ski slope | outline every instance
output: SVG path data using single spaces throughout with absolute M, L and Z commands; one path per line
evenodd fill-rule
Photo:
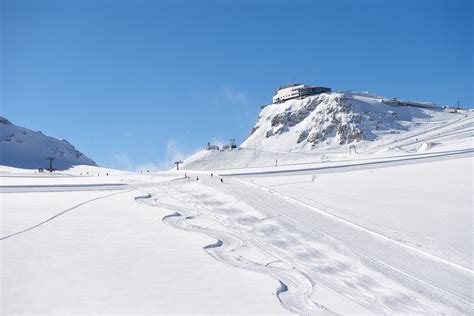
M 380 313 L 384 314 L 403 313 L 469 313 L 473 308 L 472 231 L 472 188 L 470 176 L 464 172 L 473 161 L 472 157 L 420 164 L 322 175 L 322 180 L 306 175 L 224 178 L 223 184 L 216 178 L 200 173 L 198 182 L 194 177 L 173 184 L 175 189 L 158 190 L 151 193 L 149 203 L 170 209 L 172 216 L 165 221 L 172 226 L 207 234 L 222 242 L 218 260 L 271 275 L 281 281 L 287 290 L 279 295 L 283 305 L 289 310 L 300 314 L 315 313 Z M 426 190 L 419 190 L 428 183 L 412 181 L 441 168 L 446 171 L 440 173 L 440 178 L 425 178 L 435 189 L 440 185 L 433 180 L 443 182 L 445 186 L 426 195 Z M 358 191 L 350 194 L 355 182 L 344 180 L 348 177 L 365 178 Z M 394 181 L 393 191 L 380 188 L 380 179 L 389 178 Z M 321 194 L 324 204 L 319 202 L 320 188 L 327 185 L 328 193 Z M 399 201 L 396 192 L 400 192 L 405 201 Z M 264 254 L 264 258 L 254 256 L 255 252 Z M 465 186 L 465 190 L 458 191 L 458 185 Z M 373 172 L 379 175 L 369 177 Z
M 133 174 L 85 166 L 51 175 L 3 168 L 0 195 L 2 201 L 1 242 L 2 250 L 2 287 L 2 313 L 222 313 L 371 314 L 468 314 L 473 312 L 472 225 L 472 151 L 467 148 L 447 155 L 421 153 L 387 159 L 378 157 L 361 161 L 333 161 L 308 171 L 306 164 L 281 167 L 241 169 L 227 176 L 191 170 L 153 174 Z
M 10 166 L 0 166 L 1 223 L 0 228 L 2 297 L 1 314 L 212 314 L 283 314 L 324 315 L 349 314 L 419 315 L 446 314 L 474 314 L 473 217 L 474 114 L 470 110 L 452 113 L 440 108 L 411 108 L 386 105 L 381 97 L 352 93 L 334 93 L 265 107 L 251 136 L 237 150 L 201 151 L 186 159 L 180 171 L 137 174 L 87 165 L 82 165 L 49 174 Z
M 29 175 L 23 171 L 22 175 L 9 173 L 7 181 L 17 176 L 26 182 L 33 181 L 38 189 L 30 192 L 18 191 L 0 192 L 1 206 L 0 240 L 2 273 L 0 281 L 2 285 L 0 309 L 2 314 L 162 314 L 219 313 L 223 311 L 240 314 L 257 313 L 286 314 L 286 310 L 278 304 L 278 300 L 273 294 L 279 283 L 269 276 L 231 267 L 218 262 L 203 252 L 203 246 L 214 244 L 214 239 L 205 235 L 186 235 L 162 223 L 161 219 L 168 214 L 168 210 L 146 206 L 139 202 L 143 188 L 159 186 L 176 178 L 172 175 L 120 175 L 128 186 L 113 190 L 80 190 L 74 187 L 74 183 L 84 181 L 84 177 L 65 175 L 48 178 L 37 178 L 33 172 Z M 50 185 L 56 180 L 61 180 L 55 185 L 66 187 L 61 191 L 44 191 L 42 179 Z M 88 183 L 99 185 L 108 180 L 103 175 L 87 178 Z
M 370 141 L 362 140 L 345 144 L 333 144 L 339 136 L 310 149 L 305 145 L 299 145 L 291 131 L 304 123 L 298 123 L 270 140 L 262 134 L 281 110 L 282 105 L 271 105 L 262 109 L 257 128 L 238 150 L 212 150 L 199 152 L 184 161 L 185 172 L 194 180 L 197 175 L 205 193 L 201 193 L 196 184 L 189 190 L 181 188 L 180 206 L 168 207 L 177 211 L 186 207 L 200 212 L 179 223 L 186 228 L 197 217 L 213 218 L 225 228 L 234 230 L 234 236 L 244 240 L 245 247 L 253 247 L 271 257 L 268 262 L 297 271 L 307 279 L 302 282 L 291 282 L 286 288 L 287 301 L 282 297 L 281 302 L 289 310 L 300 314 L 327 313 L 398 314 L 473 313 L 473 244 L 472 240 L 474 121 L 472 112 L 449 113 L 438 109 L 403 109 L 406 118 L 400 131 L 395 133 L 376 130 L 377 136 Z M 353 94 L 350 101 L 364 107 L 380 107 L 379 99 Z M 291 118 L 297 108 L 313 101 L 292 100 L 288 102 L 286 118 Z M 231 205 L 214 201 L 223 193 L 236 200 Z M 248 209 L 260 212 L 259 216 L 247 217 Z M 206 232 L 207 228 L 193 225 L 195 231 Z M 211 177 L 211 173 L 223 178 L 224 184 Z M 231 209 L 246 209 L 245 215 Z

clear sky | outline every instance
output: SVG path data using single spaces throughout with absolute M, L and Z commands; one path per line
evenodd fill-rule
M 174 159 L 203 147 L 210 140 L 225 141 L 234 136 L 239 143 L 245 139 L 257 119 L 260 105 L 270 103 L 275 87 L 295 81 L 331 87 L 335 90 L 371 91 L 380 95 L 446 104 L 474 105 L 473 1 L 416 1 L 140 1 L 87 0 L 81 1 L 1 0 L 1 114 L 16 124 L 59 138 L 65 138 L 102 166 L 133 169 L 154 166 L 162 167 Z

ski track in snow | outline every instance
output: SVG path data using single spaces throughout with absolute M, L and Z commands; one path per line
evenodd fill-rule
M 251 186 L 253 186 L 262 190 L 269 192 L 289 201 L 311 209 L 323 215 L 360 230 L 388 242 L 394 243 L 401 247 L 403 247 L 440 262 L 460 270 L 471 275 L 474 275 L 474 271 L 468 268 L 449 261 L 433 255 L 419 249 L 382 235 L 376 232 L 331 214 L 311 205 L 307 204 L 273 189 L 271 189 L 265 186 L 259 185 L 240 179 L 236 179 L 236 180 Z
M 287 208 L 286 212 L 273 206 L 269 203 L 265 203 L 265 197 L 261 195 L 256 199 L 241 189 L 237 191 L 235 185 L 231 190 L 228 186 L 224 189 L 236 192 L 261 210 L 267 209 L 280 215 L 279 219 L 285 221 L 301 230 L 320 234 L 325 237 L 324 243 L 351 257 L 356 258 L 373 269 L 415 291 L 420 293 L 429 298 L 455 308 L 466 313 L 472 313 L 473 309 L 472 294 L 472 271 L 455 264 L 447 264 L 448 270 L 437 264 L 435 270 L 428 270 L 444 276 L 449 275 L 449 278 L 456 279 L 461 285 L 453 288 L 452 284 L 448 285 L 419 273 L 415 273 L 410 269 L 410 265 L 400 265 L 392 253 L 379 254 L 375 251 L 365 249 L 370 243 L 363 248 L 352 242 L 352 238 L 362 238 L 362 235 L 353 235 L 348 231 L 342 230 L 343 226 L 337 225 L 333 220 L 315 226 L 310 222 L 316 220 L 312 217 L 308 220 L 308 216 L 302 217 L 302 207 L 294 211 Z M 434 256 L 427 254 L 428 260 L 422 260 L 412 255 L 404 260 L 414 260 L 413 268 L 417 265 L 436 265 L 432 260 Z M 426 310 L 410 310 L 402 312 L 417 313 L 427 313 Z M 271 193 L 276 199 L 280 198 L 280 203 L 288 199 Z M 389 246 L 383 237 L 382 240 L 380 248 Z M 301 206 L 305 209 L 314 210 L 303 202 Z M 296 207 L 300 203 L 293 203 L 291 198 L 287 202 Z M 335 229 L 328 229 L 320 230 L 325 226 L 330 228 L 331 224 Z M 405 253 L 398 248 L 399 255 Z M 441 265 L 446 265 L 441 258 Z M 386 310 L 380 312 L 387 313 L 390 311 Z M 430 313 L 438 311 L 434 309 Z M 448 269 L 454 267 L 456 270 Z M 392 247 L 392 251 L 397 248 Z
M 85 201 L 75 205 L 62 211 L 61 211 L 53 216 L 23 230 L 10 234 L 6 236 L 0 237 L 0 241 L 8 239 L 12 237 L 17 236 L 37 228 L 63 215 L 79 207 L 97 200 L 103 199 L 117 195 L 134 191 L 135 189 L 131 190 L 118 192 L 113 193 L 91 199 Z
M 259 263 L 249 259 L 242 255 L 238 251 L 249 247 L 248 241 L 243 238 L 237 233 L 229 233 L 217 230 L 207 228 L 191 223 L 192 220 L 202 215 L 200 212 L 193 210 L 187 210 L 181 209 L 163 217 L 161 221 L 170 226 L 179 229 L 201 233 L 216 239 L 216 242 L 204 246 L 203 249 L 210 255 L 217 260 L 231 265 L 235 267 L 266 274 L 278 280 L 280 285 L 276 290 L 275 294 L 280 302 L 285 308 L 294 313 L 307 315 L 311 314 L 326 315 L 338 315 L 323 306 L 315 303 L 310 298 L 313 288 L 312 282 L 301 272 L 293 268 L 283 268 L 270 265 L 280 260 L 276 260 L 266 263 Z M 163 207 L 169 209 L 176 208 L 173 206 L 160 203 Z M 148 195 L 142 197 L 141 202 Z
M 375 255 L 364 260 L 356 254 L 359 249 L 349 249 L 351 245 L 320 232 L 308 230 L 303 223 L 291 219 L 275 209 L 274 200 L 269 204 L 245 194 L 228 185 L 216 185 L 213 181 L 199 181 L 203 186 L 227 192 L 240 198 L 230 206 L 217 200 L 209 193 L 185 189 L 186 181 L 153 193 L 141 202 L 162 207 L 175 212 L 163 218 L 163 222 L 173 227 L 205 234 L 216 239 L 215 243 L 205 246 L 204 250 L 216 259 L 237 267 L 268 274 L 281 282 L 275 294 L 286 309 L 299 314 L 334 314 L 331 308 L 317 303 L 317 287 L 359 307 L 364 312 L 372 311 L 377 314 L 404 313 L 415 314 L 438 313 L 442 310 L 467 312 L 472 311 L 472 303 L 439 284 L 421 279 L 412 280 L 414 276 L 402 268 L 391 265 Z M 253 248 L 273 259 L 263 263 L 253 261 L 238 253 L 246 248 Z M 226 231 L 207 228 L 191 223 L 200 216 L 218 222 Z M 235 205 L 244 200 L 266 217 L 261 219 L 247 214 Z M 161 203 L 157 194 L 173 198 L 179 205 Z M 275 266 L 279 261 L 285 268 Z
M 439 125 L 430 128 L 426 128 L 421 130 L 416 129 L 405 133 L 400 137 L 388 142 L 383 142 L 372 148 L 363 152 L 365 154 L 373 153 L 382 148 L 387 148 L 394 145 L 401 146 L 405 146 L 418 143 L 424 142 L 429 140 L 431 141 L 440 139 L 446 137 L 447 135 L 446 131 L 455 130 L 461 129 L 460 133 L 464 134 L 468 133 L 467 137 L 472 137 L 472 129 L 466 130 L 462 130 L 464 126 L 473 127 L 472 118 L 467 115 L 462 115 L 464 116 L 455 120 L 444 122 Z M 434 133 L 438 135 L 426 137 L 422 137 L 424 136 L 433 134 Z M 468 124 L 464 124 L 465 121 Z M 418 137 L 421 140 L 417 140 Z
M 221 176 L 241 177 L 250 176 L 270 176 L 286 174 L 295 174 L 293 173 L 302 174 L 312 174 L 316 171 L 319 173 L 346 172 L 369 169 L 382 168 L 396 166 L 400 165 L 415 164 L 426 162 L 445 160 L 457 158 L 470 157 L 474 155 L 474 149 L 464 149 L 462 150 L 458 150 L 435 153 L 427 155 L 413 155 L 412 157 L 408 158 L 389 159 L 380 161 L 360 162 L 355 161 L 352 163 L 327 166 L 306 168 L 288 169 L 281 170 L 259 171 L 250 172 L 224 173 L 218 174 Z

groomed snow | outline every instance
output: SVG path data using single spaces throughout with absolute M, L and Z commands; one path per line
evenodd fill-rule
M 245 179 L 315 206 L 339 217 L 376 231 L 395 240 L 405 243 L 470 268 L 473 256 L 472 223 L 473 218 L 472 181 L 474 159 L 471 157 L 431 162 L 347 172 L 320 173 L 316 170 L 311 174 L 288 174 L 284 176 L 250 177 Z
M 2 238 L 15 232 L 24 230 L 66 210 L 58 217 L 23 233 L 1 240 L 1 277 L 2 291 L 1 308 L 2 314 L 65 314 L 76 313 L 97 314 L 114 313 L 137 314 L 164 313 L 198 313 L 205 314 L 222 312 L 243 314 L 248 313 L 285 313 L 274 294 L 279 283 L 269 276 L 221 264 L 205 253 L 203 246 L 214 243 L 215 239 L 206 236 L 182 232 L 163 224 L 161 220 L 169 211 L 136 203 L 135 198 L 144 194 L 137 189 L 102 192 L 59 192 L 1 193 Z
M 390 165 L 384 165 L 385 158 L 364 159 L 365 166 L 352 169 L 351 165 L 362 161 L 332 161 L 329 169 L 306 170 L 297 164 L 280 174 L 277 167 L 241 170 L 233 176 L 211 176 L 209 171 L 186 171 L 149 174 L 115 173 L 112 169 L 109 176 L 79 176 L 85 169 L 49 175 L 7 172 L 2 173 L 2 191 L 9 187 L 10 193 L 0 193 L 2 208 L 1 236 L 2 256 L 2 313 L 266 313 L 329 314 L 336 313 L 381 314 L 471 313 L 473 304 L 472 235 L 472 152 L 467 149 L 460 154 L 422 156 L 416 163 L 406 157 L 389 158 Z M 81 191 L 74 187 L 86 180 L 89 185 L 109 184 L 113 178 L 122 180 L 120 190 L 104 189 Z M 32 191 L 20 193 L 25 189 L 12 184 L 27 183 Z M 55 183 L 65 191 L 50 192 Z M 106 170 L 94 169 L 101 174 Z

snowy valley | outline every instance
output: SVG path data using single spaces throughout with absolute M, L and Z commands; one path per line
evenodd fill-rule
M 2 207 L 0 237 L 2 253 L 2 312 L 6 314 L 84 313 L 91 314 L 120 313 L 146 314 L 157 313 L 285 314 L 322 315 L 349 314 L 470 314 L 474 313 L 473 224 L 473 197 L 474 111 L 457 110 L 419 103 L 415 106 L 398 105 L 394 100 L 364 93 L 330 92 L 264 106 L 250 135 L 238 148 L 223 150 L 202 150 L 184 160 L 179 170 L 143 174 L 102 168 L 67 143 L 13 125 L 4 118 L 1 122 L 0 192 Z M 39 174 L 35 169 L 44 155 L 55 155 L 60 171 Z

